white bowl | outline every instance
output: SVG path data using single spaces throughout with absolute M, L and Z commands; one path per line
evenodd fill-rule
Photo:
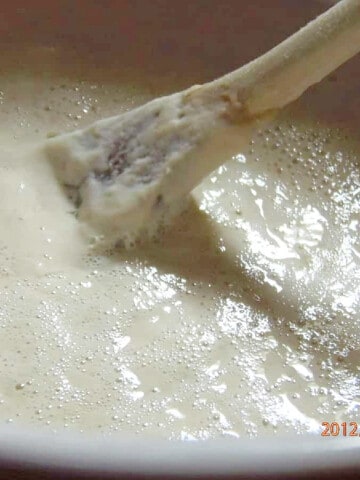
M 25 3 L 14 1 L 2 6 L 0 22 L 0 39 L 4 44 L 22 41 L 44 45 L 53 45 L 60 42 L 81 44 L 85 48 L 103 50 L 104 55 L 122 54 L 124 65 L 143 69 L 145 74 L 154 70 L 175 73 L 190 63 L 193 67 L 193 83 L 208 80 L 239 66 L 272 46 L 320 12 L 330 2 L 274 0 L 256 0 L 249 2 L 238 0 L 171 0 L 138 1 L 124 0 L 77 0 L 73 3 L 62 0 L 33 0 Z M 180 443 L 147 438 L 128 437 L 120 435 L 109 438 L 93 435 L 65 433 L 54 435 L 40 431 L 11 426 L 0 429 L 0 478 L 8 478 L 13 471 L 23 478 L 38 478 L 39 471 L 46 472 L 52 477 L 70 478 L 81 473 L 102 478 L 114 477 L 173 476 L 259 477 L 298 476 L 321 474 L 331 477 L 360 474 L 360 438 L 329 438 L 311 435 L 255 439 L 225 440 Z M 360 62 L 355 58 L 352 68 L 358 71 L 357 82 L 360 77 Z

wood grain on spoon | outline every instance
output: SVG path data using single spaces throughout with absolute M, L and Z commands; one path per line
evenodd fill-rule
M 242 148 L 258 119 L 275 110 L 279 109 L 298 98 L 306 89 L 319 81 L 347 60 L 360 51 L 360 0 L 343 0 L 322 15 L 267 53 L 239 69 L 212 82 L 157 99 L 124 114 L 99 121 L 82 130 L 59 136 L 47 141 L 46 150 L 61 182 L 76 189 L 79 197 L 79 217 L 110 242 L 121 239 L 127 242 L 145 235 L 152 235 L 162 222 L 166 221 L 183 208 L 185 198 L 204 177 Z

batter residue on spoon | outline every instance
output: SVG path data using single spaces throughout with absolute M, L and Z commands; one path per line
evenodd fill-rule
M 52 429 L 133 432 L 183 440 L 203 439 L 225 435 L 235 437 L 312 431 L 319 432 L 323 421 L 354 421 L 359 414 L 360 396 L 359 368 L 360 352 L 359 294 L 360 280 L 359 211 L 360 207 L 359 142 L 347 132 L 347 119 L 359 121 L 359 112 L 351 98 L 341 98 L 347 113 L 338 129 L 328 105 L 337 106 L 331 79 L 283 114 L 273 125 L 257 133 L 249 146 L 217 171 L 196 190 L 188 209 L 158 242 L 134 251 L 96 251 L 82 234 L 71 203 L 57 182 L 51 168 L 37 146 L 53 128 L 60 132 L 131 107 L 163 92 L 180 89 L 176 79 L 151 79 L 158 91 L 150 91 L 141 78 L 112 81 L 113 72 L 90 75 L 88 80 L 68 74 L 63 61 L 68 52 L 41 48 L 17 51 L 28 68 L 19 70 L 10 51 L 1 78 L 1 142 L 0 157 L 2 202 L 0 213 L 2 232 L 0 243 L 0 421 L 20 424 L 47 425 Z M 338 74 L 338 83 L 351 87 L 347 67 Z M 39 76 L 42 63 L 52 66 L 47 74 Z M 190 76 L 183 83 L 193 84 Z

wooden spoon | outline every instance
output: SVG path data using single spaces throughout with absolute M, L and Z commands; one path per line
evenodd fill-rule
M 267 53 L 239 69 L 212 82 L 154 100 L 138 108 L 121 115 L 101 120 L 84 129 L 47 140 L 46 150 L 61 182 L 77 189 L 79 201 L 79 218 L 87 222 L 108 241 L 124 240 L 128 243 L 135 239 L 156 232 L 159 226 L 181 210 L 189 193 L 208 174 L 242 148 L 256 122 L 268 114 L 279 109 L 298 98 L 307 88 L 319 81 L 360 50 L 360 0 L 343 0 Z

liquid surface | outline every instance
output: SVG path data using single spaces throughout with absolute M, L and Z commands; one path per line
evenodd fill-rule
M 77 55 L 59 48 L 36 48 L 11 50 L 2 63 L 0 102 L 1 109 L 0 188 L 2 192 L 0 254 L 0 421 L 61 429 L 130 432 L 187 440 L 226 436 L 234 437 L 320 431 L 322 421 L 356 421 L 360 412 L 360 256 L 359 233 L 360 188 L 360 138 L 349 127 L 360 120 L 350 75 L 348 66 L 285 112 L 273 124 L 256 133 L 249 147 L 212 174 L 194 193 L 189 208 L 162 239 L 139 250 L 97 251 L 82 238 L 73 205 L 61 188 L 38 146 L 49 133 L 69 130 L 133 107 L 161 93 L 178 90 L 195 79 L 190 75 L 144 78 L 131 72 L 119 82 L 110 67 L 84 75 L 76 69 Z M 342 86 L 344 110 L 338 108 L 334 92 Z

